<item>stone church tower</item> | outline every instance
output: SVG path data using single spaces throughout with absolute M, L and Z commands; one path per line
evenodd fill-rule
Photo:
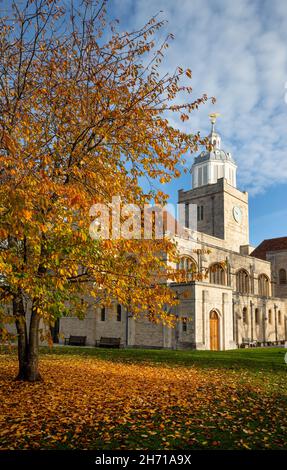
M 225 247 L 238 252 L 242 249 L 248 251 L 249 237 L 248 206 L 248 193 L 242 192 L 236 188 L 236 177 L 237 167 L 230 152 L 224 151 L 221 147 L 221 137 L 215 130 L 215 118 L 212 114 L 212 127 L 209 136 L 210 143 L 213 147 L 211 151 L 203 151 L 195 159 L 191 170 L 193 187 L 191 190 L 183 191 L 179 191 L 179 203 L 194 204 L 198 205 L 197 212 L 197 231 L 225 240 Z

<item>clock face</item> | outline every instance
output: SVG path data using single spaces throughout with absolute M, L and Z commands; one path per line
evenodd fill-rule
M 233 209 L 233 216 L 235 220 L 237 223 L 241 223 L 242 219 L 242 211 L 240 207 L 235 206 Z

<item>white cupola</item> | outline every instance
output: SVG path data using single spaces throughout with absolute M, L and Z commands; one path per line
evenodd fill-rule
M 195 159 L 191 169 L 192 179 L 192 187 L 195 188 L 209 184 L 215 184 L 220 178 L 225 178 L 231 186 L 236 187 L 236 176 L 237 166 L 230 152 L 226 152 L 221 149 L 221 137 L 215 130 L 215 125 L 218 114 L 214 113 L 210 114 L 211 126 L 211 131 L 209 135 L 209 140 L 212 147 L 211 151 L 202 151 Z

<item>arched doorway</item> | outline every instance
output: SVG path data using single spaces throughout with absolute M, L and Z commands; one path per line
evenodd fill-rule
M 220 349 L 219 332 L 219 317 L 217 312 L 213 310 L 213 311 L 210 312 L 210 350 L 218 350 Z

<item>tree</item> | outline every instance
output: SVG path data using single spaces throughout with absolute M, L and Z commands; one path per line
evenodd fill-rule
M 176 248 L 172 240 L 93 240 L 89 235 L 89 209 L 95 203 L 109 203 L 113 195 L 120 195 L 123 202 L 140 204 L 153 199 L 163 203 L 167 195 L 152 187 L 146 194 L 140 186 L 139 179 L 144 176 L 163 182 L 179 175 L 179 165 L 186 151 L 194 151 L 200 141 L 199 135 L 187 135 L 171 125 L 168 118 L 170 113 L 178 113 L 184 121 L 190 112 L 207 100 L 205 96 L 183 105 L 176 104 L 179 94 L 191 92 L 191 88 L 180 85 L 181 77 L 191 77 L 190 70 L 177 69 L 173 74 L 160 75 L 160 63 L 171 36 L 167 37 L 160 48 L 155 48 L 155 36 L 164 23 L 154 17 L 141 29 L 131 32 L 117 32 L 114 25 L 106 26 L 105 2 L 83 1 L 78 8 L 59 0 L 27 0 L 26 5 L 15 1 L 7 17 L 2 17 L 0 27 L 0 216 L 0 282 L 2 334 L 7 337 L 6 322 L 16 322 L 19 364 L 19 379 L 33 381 L 41 379 L 38 369 L 39 333 L 45 335 L 42 325 L 50 326 L 71 308 L 80 318 L 84 316 L 87 294 L 102 304 L 115 297 L 124 305 L 128 305 L 135 316 L 153 305 L 151 316 L 152 321 L 171 321 L 165 306 L 176 301 L 165 281 L 175 274 L 167 268 L 160 252 L 176 257 Z

